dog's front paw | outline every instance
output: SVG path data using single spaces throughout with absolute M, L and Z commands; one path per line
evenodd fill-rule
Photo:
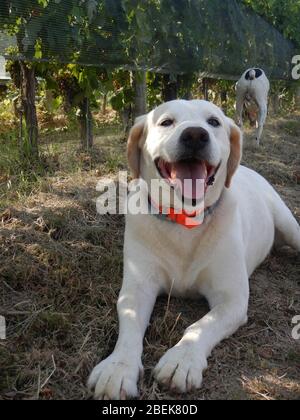
M 169 350 L 161 359 L 156 367 L 154 372 L 156 380 L 162 385 L 169 388 L 173 391 L 182 393 L 189 392 L 195 389 L 199 389 L 201 387 L 203 375 L 203 371 L 207 368 L 207 359 L 199 353 L 199 351 L 191 345 L 179 345 Z
M 130 398 L 136 398 L 139 394 L 137 386 L 139 378 L 143 371 L 142 365 L 137 361 L 130 360 L 113 353 L 112 355 L 95 367 L 92 372 L 88 381 L 88 386 L 91 391 L 94 392 L 94 398 L 100 400 L 124 400 Z

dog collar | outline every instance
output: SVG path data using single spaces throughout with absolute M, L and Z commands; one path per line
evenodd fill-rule
M 212 206 L 208 207 L 203 211 L 196 211 L 192 213 L 188 213 L 183 209 L 181 213 L 177 213 L 174 208 L 168 209 L 168 212 L 164 212 L 163 208 L 161 206 L 157 206 L 149 196 L 150 215 L 151 214 L 163 221 L 166 221 L 180 225 L 188 229 L 192 229 L 200 227 L 204 223 L 205 219 L 213 213 L 218 206 L 220 202 L 221 198 L 214 204 Z

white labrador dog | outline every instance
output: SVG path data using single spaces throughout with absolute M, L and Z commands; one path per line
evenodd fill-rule
M 207 368 L 207 359 L 215 346 L 247 322 L 249 291 L 249 277 L 268 255 L 276 239 L 282 244 L 287 244 L 300 252 L 300 227 L 290 211 L 269 183 L 257 173 L 240 165 L 242 150 L 242 138 L 240 130 L 219 108 L 206 101 L 187 101 L 179 100 L 164 104 L 145 116 L 140 118 L 132 129 L 128 143 L 128 158 L 134 177 L 142 177 L 149 185 L 152 179 L 160 179 L 171 184 L 175 178 L 191 178 L 193 183 L 192 197 L 196 180 L 201 178 L 205 186 L 205 218 L 203 224 L 189 230 L 182 220 L 178 223 L 170 222 L 168 218 L 151 215 L 127 215 L 124 256 L 124 280 L 118 303 L 120 329 L 119 336 L 114 352 L 94 369 L 89 380 L 89 385 L 97 399 L 124 399 L 138 396 L 138 379 L 143 370 L 142 361 L 143 339 L 158 294 L 170 294 L 178 296 L 206 296 L 211 310 L 206 316 L 187 329 L 179 343 L 162 357 L 155 369 L 156 380 L 163 385 L 183 393 L 201 387 L 203 371 Z M 183 198 L 190 198 L 191 190 L 183 190 Z
M 255 103 L 258 108 L 258 122 L 257 135 L 256 140 L 259 145 L 262 136 L 264 125 L 266 121 L 268 110 L 268 97 L 270 89 L 270 83 L 264 71 L 258 68 L 248 69 L 241 77 L 236 86 L 237 98 L 236 108 L 238 125 L 243 126 L 243 110 L 247 103 L 251 104 Z

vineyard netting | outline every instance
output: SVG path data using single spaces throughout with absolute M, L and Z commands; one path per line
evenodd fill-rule
M 1 0 L 0 9 L 0 27 L 4 29 L 0 36 L 0 54 L 7 58 L 43 61 L 49 62 L 54 60 L 64 63 L 72 63 L 109 68 L 139 69 L 162 73 L 181 74 L 197 72 L 207 76 L 229 79 L 236 79 L 247 67 L 262 66 L 271 79 L 291 79 L 291 60 L 295 52 L 294 45 L 269 23 L 236 0 L 75 0 L 14 0 Z

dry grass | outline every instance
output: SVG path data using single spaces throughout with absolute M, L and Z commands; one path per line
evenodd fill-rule
M 6 341 L 0 341 L 0 399 L 88 399 L 85 383 L 92 366 L 112 351 L 117 338 L 118 326 L 115 306 L 122 278 L 123 217 L 101 217 L 96 214 L 94 200 L 96 196 L 95 187 L 98 177 L 124 167 L 124 145 L 118 138 L 98 138 L 98 146 L 105 147 L 103 163 L 88 162 L 82 169 L 69 174 L 60 166 L 54 177 L 45 180 L 41 188 L 25 200 L 4 211 L 0 217 L 0 313 L 7 318 L 8 336 Z M 273 253 L 251 278 L 251 298 L 248 324 L 213 352 L 201 391 L 186 396 L 190 399 L 300 399 L 300 344 L 291 338 L 291 319 L 300 312 L 300 294 L 299 289 L 300 267 L 299 257 L 290 249 L 279 253 Z M 244 159 L 247 165 L 258 170 L 272 182 L 285 198 L 296 216 L 300 219 L 299 170 L 299 152 L 300 124 L 299 115 L 277 121 L 269 120 L 263 146 L 257 149 L 250 135 L 246 136 Z M 206 302 L 193 302 L 172 298 L 168 307 L 166 299 L 159 299 L 145 341 L 144 361 L 146 373 L 141 389 L 143 399 L 183 398 L 166 394 L 154 384 L 151 375 L 152 369 L 166 350 L 177 342 L 186 327 L 207 312 Z M 66 149 L 64 159 L 68 162 Z

